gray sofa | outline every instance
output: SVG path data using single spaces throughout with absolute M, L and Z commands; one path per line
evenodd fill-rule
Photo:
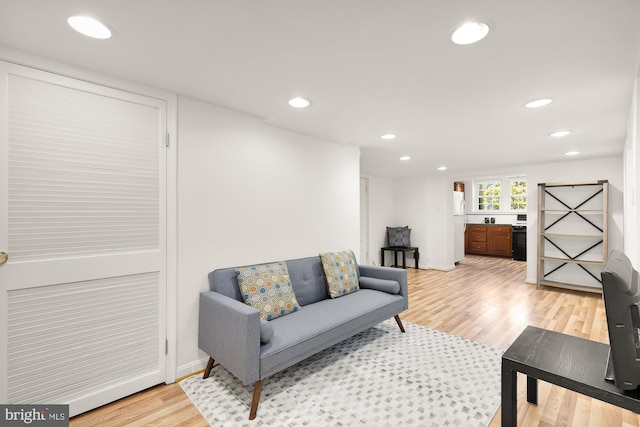
M 320 257 L 316 256 L 285 261 L 292 286 L 301 309 L 268 322 L 260 319 L 258 311 L 243 302 L 238 285 L 234 268 L 219 269 L 209 273 L 210 291 L 201 293 L 199 308 L 199 347 L 210 356 L 204 375 L 207 379 L 216 362 L 223 366 L 245 384 L 255 383 L 249 419 L 255 418 L 264 379 L 389 318 L 394 317 L 403 333 L 404 328 L 398 315 L 408 308 L 407 270 L 373 266 L 356 266 L 361 290 L 333 299 L 329 296 Z

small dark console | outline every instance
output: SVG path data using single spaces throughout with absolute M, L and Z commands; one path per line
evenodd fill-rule
M 635 390 L 640 384 L 640 313 L 638 305 L 640 301 L 640 294 L 638 272 L 633 268 L 629 259 L 620 251 L 613 249 L 601 273 L 603 293 L 610 344 L 610 350 L 605 378 L 614 382 L 615 386 L 622 390 Z
M 409 252 L 413 253 L 413 256 L 415 265 L 415 269 L 419 268 L 419 247 L 381 247 L 381 265 L 384 266 L 385 264 L 385 251 L 394 251 L 394 265 L 398 265 L 397 255 L 400 253 L 402 254 L 402 268 L 406 270 L 406 253 Z
M 534 327 L 529 325 L 502 356 L 502 398 L 501 421 L 503 427 L 515 427 L 517 423 L 517 372 L 527 375 L 527 385 L 526 400 L 532 404 L 537 404 L 537 381 L 541 380 L 640 414 L 640 390 L 622 390 L 603 378 L 609 352 L 609 345 Z

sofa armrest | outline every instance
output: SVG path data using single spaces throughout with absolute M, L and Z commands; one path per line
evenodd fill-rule
M 400 285 L 400 290 L 399 294 L 403 296 L 405 300 L 405 305 L 404 310 L 408 309 L 408 290 L 407 271 L 403 269 L 379 266 L 361 265 L 357 265 L 360 271 L 360 275 L 362 276 L 395 281 Z
M 199 347 L 232 373 L 245 384 L 251 384 L 259 379 L 260 335 L 260 321 L 259 312 L 253 308 L 238 301 L 213 291 L 200 293 L 199 314 L 199 326 L 198 339 Z

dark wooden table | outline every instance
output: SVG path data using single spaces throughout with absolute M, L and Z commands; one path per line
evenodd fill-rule
M 419 252 L 418 247 L 381 247 L 381 265 L 384 266 L 385 251 L 394 251 L 394 265 L 398 266 L 397 256 L 398 252 L 402 253 L 402 268 L 406 270 L 406 252 L 413 252 L 413 256 L 415 263 L 415 268 L 418 269 L 419 267 Z
M 623 391 L 615 387 L 614 383 L 604 380 L 608 357 L 609 345 L 542 329 L 531 326 L 527 327 L 502 356 L 502 406 L 501 413 L 502 427 L 517 426 L 517 372 L 527 375 L 527 402 L 537 405 L 537 379 L 542 380 L 640 414 L 640 390 Z

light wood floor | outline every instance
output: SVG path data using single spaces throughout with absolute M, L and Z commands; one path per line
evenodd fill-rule
M 605 315 L 601 297 L 597 295 L 549 288 L 537 291 L 535 285 L 525 284 L 525 263 L 492 257 L 467 256 L 454 271 L 448 272 L 409 269 L 409 310 L 400 316 L 405 320 L 505 350 L 528 324 L 593 340 L 608 343 Z M 640 417 L 636 414 L 539 381 L 539 406 L 526 404 L 524 376 L 518 375 L 518 426 L 558 426 L 595 427 L 640 426 Z M 177 384 L 158 386 L 71 419 L 71 426 L 207 426 L 206 422 Z M 489 425 L 495 427 L 500 425 L 500 410 Z

